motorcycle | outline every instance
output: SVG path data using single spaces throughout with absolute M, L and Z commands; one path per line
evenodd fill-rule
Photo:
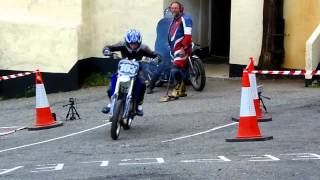
M 193 50 L 191 56 L 188 57 L 186 79 L 187 83 L 189 83 L 190 82 L 195 91 L 201 91 L 204 89 L 206 82 L 206 77 L 204 65 L 201 59 L 195 53 L 199 48 L 198 44 L 196 47 L 193 43 L 192 45 Z
M 198 91 L 202 91 L 204 89 L 206 82 L 206 78 L 205 69 L 202 61 L 196 54 L 196 52 L 200 49 L 198 45 L 194 45 L 193 43 L 192 49 L 193 47 L 193 51 L 191 55 L 191 56 L 188 57 L 187 61 L 185 77 L 185 80 L 187 84 L 191 84 L 194 90 Z M 159 63 L 150 58 L 146 58 L 146 59 L 141 62 L 143 62 L 144 78 L 147 83 L 150 82 L 151 78 L 156 71 L 159 67 Z M 171 64 L 169 60 L 164 59 L 163 61 L 169 61 L 169 63 L 166 63 L 162 72 L 160 77 L 155 84 L 157 87 L 161 87 L 164 83 L 168 83 L 170 75 Z M 169 82 L 172 83 L 173 85 L 173 82 Z
M 113 140 L 117 140 L 120 134 L 121 126 L 125 130 L 130 129 L 133 121 L 136 115 L 136 109 L 137 105 L 136 100 L 133 96 L 133 90 L 136 78 L 137 78 L 140 66 L 138 61 L 134 60 L 123 59 L 118 62 L 117 80 L 114 93 L 111 97 L 111 106 L 109 115 L 111 123 L 111 136 Z

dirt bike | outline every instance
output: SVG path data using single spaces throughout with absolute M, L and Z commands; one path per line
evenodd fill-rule
M 129 130 L 136 115 L 136 109 L 137 105 L 136 100 L 133 96 L 133 90 L 136 78 L 137 78 L 139 70 L 139 62 L 135 60 L 121 59 L 118 64 L 117 76 L 117 80 L 114 93 L 111 97 L 111 107 L 109 115 L 110 115 L 111 127 L 111 136 L 113 140 L 117 140 L 120 134 L 121 127 L 126 130 Z
M 195 91 L 201 91 L 204 89 L 206 82 L 206 78 L 205 69 L 202 60 L 197 56 L 195 52 L 199 49 L 199 45 L 194 46 L 196 45 L 193 44 L 193 50 L 192 55 L 188 57 L 187 61 L 185 77 L 185 80 L 187 84 L 191 84 Z M 151 78 L 156 71 L 159 66 L 159 64 L 152 59 L 150 58 L 146 58 L 143 62 L 144 78 L 147 82 L 151 80 Z M 154 84 L 158 87 L 162 86 L 163 84 L 168 82 L 169 81 L 171 65 L 167 63 L 164 67 L 160 77 L 156 83 Z M 169 61 L 167 60 L 162 60 L 165 61 Z

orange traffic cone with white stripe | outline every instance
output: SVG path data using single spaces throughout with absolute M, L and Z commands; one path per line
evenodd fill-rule
M 248 72 L 247 70 L 243 71 L 242 84 L 241 96 L 240 111 L 240 117 L 237 137 L 233 139 L 226 139 L 227 142 L 231 142 L 252 141 L 263 141 L 273 139 L 272 135 L 267 137 L 261 135 L 260 129 L 258 125 L 257 118 L 253 101 L 253 96 L 251 88 L 250 83 Z
M 254 96 L 254 104 L 258 121 L 259 122 L 263 122 L 272 121 L 272 116 L 266 113 L 262 113 L 260 101 L 258 94 L 256 76 L 254 73 L 249 73 L 254 70 L 254 62 L 253 57 L 250 57 L 250 61 L 245 70 L 247 70 L 249 74 L 249 78 L 252 89 L 252 92 Z M 232 116 L 232 120 L 238 122 L 239 120 L 239 118 L 233 117 Z
M 55 120 L 55 115 L 51 113 L 50 105 L 49 104 L 46 93 L 42 78 L 41 72 L 38 70 L 36 70 L 36 76 L 35 74 L 36 82 L 36 119 L 33 127 L 29 127 L 28 130 L 35 130 L 46 129 L 55 127 L 63 125 L 63 123 Z

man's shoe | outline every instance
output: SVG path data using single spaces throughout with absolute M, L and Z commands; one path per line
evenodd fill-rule
M 109 113 L 111 108 L 111 104 L 107 104 L 107 105 L 105 108 L 104 106 L 101 112 L 105 114 L 108 114 Z
M 144 112 L 143 111 L 142 105 L 138 105 L 137 110 L 136 112 L 137 116 L 143 116 Z

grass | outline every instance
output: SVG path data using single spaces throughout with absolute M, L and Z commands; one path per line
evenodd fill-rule
M 83 84 L 82 85 L 83 89 L 84 88 L 99 86 L 108 86 L 109 84 L 110 79 L 111 75 L 111 74 L 104 75 L 99 73 L 92 73 L 90 76 L 85 79 Z
M 320 88 L 320 83 L 319 82 L 315 82 L 313 83 L 309 86 L 307 87 L 316 88 Z

